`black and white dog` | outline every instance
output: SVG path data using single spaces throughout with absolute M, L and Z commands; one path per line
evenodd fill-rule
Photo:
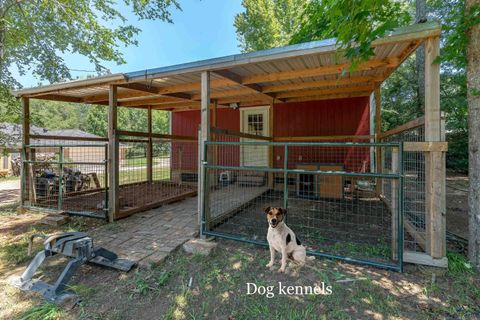
M 287 259 L 289 259 L 302 267 L 305 263 L 307 258 L 306 253 L 306 248 L 301 243 L 294 233 L 284 222 L 284 220 L 287 210 L 279 207 L 268 207 L 263 211 L 265 211 L 269 225 L 267 236 L 271 256 L 270 261 L 265 267 L 271 268 L 273 266 L 275 258 L 275 252 L 277 251 L 281 253 L 281 266 L 278 272 L 285 272 Z M 313 260 L 315 257 L 308 257 L 309 260 Z

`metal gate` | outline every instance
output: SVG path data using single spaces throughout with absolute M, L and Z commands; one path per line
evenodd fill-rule
M 78 144 L 53 144 L 27 145 L 23 148 L 22 157 L 22 207 L 26 209 L 67 213 L 71 215 L 85 216 L 96 218 L 107 219 L 108 214 L 108 171 L 107 166 L 108 152 L 106 143 L 92 143 Z
M 207 141 L 204 145 L 202 167 L 202 183 L 200 187 L 201 215 L 201 234 L 267 246 L 266 235 L 268 226 L 263 209 L 268 206 L 287 208 L 286 222 L 306 247 L 309 254 L 379 267 L 393 270 L 402 271 L 403 246 L 403 183 L 402 161 L 403 143 L 304 142 L 236 141 Z M 239 157 L 250 149 L 245 146 L 264 146 L 269 149 L 269 165 L 264 167 L 254 166 L 242 166 Z M 381 172 L 376 172 L 372 157 L 375 152 L 382 152 L 390 162 Z M 256 153 L 246 155 L 255 161 Z

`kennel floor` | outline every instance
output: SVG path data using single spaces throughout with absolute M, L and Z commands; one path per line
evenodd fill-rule
M 392 235 L 391 222 L 391 213 L 379 198 L 308 199 L 291 195 L 288 201 L 287 224 L 293 230 L 304 245 L 311 250 L 331 254 L 361 259 L 366 259 L 391 263 L 391 239 Z M 212 231 L 244 239 L 265 242 L 268 226 L 263 209 L 268 206 L 283 206 L 283 198 L 281 193 L 269 191 L 251 201 L 212 226 Z
M 149 204 L 158 202 L 178 196 L 189 195 L 196 191 L 196 186 L 189 184 L 178 184 L 165 181 L 160 181 L 151 183 L 145 182 L 121 185 L 119 197 L 120 205 L 120 211 L 144 206 Z M 104 210 L 106 198 L 104 188 L 99 191 L 88 192 L 81 194 L 73 195 L 65 194 L 64 198 L 62 210 L 104 217 Z M 34 206 L 41 208 L 57 209 L 57 196 L 51 196 L 50 198 L 38 199 Z

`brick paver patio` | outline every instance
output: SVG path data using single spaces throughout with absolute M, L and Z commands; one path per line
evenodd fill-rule
M 127 258 L 137 261 L 140 267 L 144 267 L 161 262 L 167 255 L 188 240 L 195 237 L 198 233 L 197 197 L 193 197 L 185 200 L 140 213 L 114 223 L 105 225 L 88 233 L 94 238 L 95 244 L 115 252 L 122 258 Z

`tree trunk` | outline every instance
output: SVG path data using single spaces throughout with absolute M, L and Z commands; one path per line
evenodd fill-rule
M 469 257 L 472 264 L 480 270 L 480 23 L 467 30 L 467 37 L 468 41 L 467 50 L 467 90 L 469 134 L 469 233 Z M 465 0 L 465 14 L 467 15 L 474 6 L 480 6 L 480 0 Z
M 423 44 L 418 47 L 416 54 L 416 66 L 418 90 L 417 93 L 418 102 L 417 116 L 421 116 L 424 112 L 425 96 L 425 87 L 424 83 L 425 75 L 425 48 Z M 416 0 L 416 12 L 415 19 L 416 23 L 426 22 L 427 13 L 426 6 L 426 0 Z

